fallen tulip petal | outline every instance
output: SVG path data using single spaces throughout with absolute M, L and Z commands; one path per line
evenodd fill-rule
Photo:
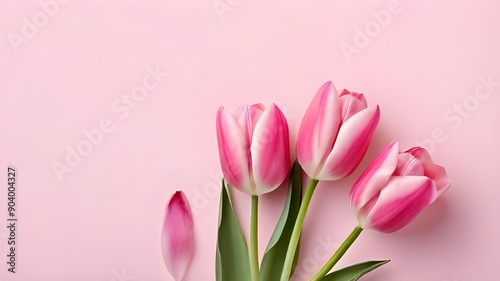
M 195 247 L 194 234 L 194 228 L 191 210 L 187 199 L 182 191 L 177 191 L 171 197 L 166 207 L 161 236 L 161 245 L 164 262 L 169 272 L 176 281 L 181 281 L 188 269 L 194 254 Z

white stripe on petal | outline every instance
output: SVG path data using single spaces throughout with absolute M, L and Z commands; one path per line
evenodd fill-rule
M 255 188 L 254 195 L 260 195 L 274 190 L 282 183 L 288 174 L 290 163 L 290 152 L 289 131 L 287 121 L 283 114 L 275 104 L 272 104 L 264 113 L 259 120 L 255 128 L 251 145 L 252 165 L 252 172 L 255 183 Z
M 435 200 L 437 196 L 437 191 L 434 181 L 424 176 L 393 176 L 389 181 L 386 186 L 382 189 L 376 202 L 367 215 L 363 223 L 365 228 L 385 233 L 390 233 L 398 230 L 402 228 L 412 221 L 421 211 Z
M 354 184 L 351 190 L 350 195 L 351 204 L 357 213 L 374 197 L 378 196 L 379 192 L 385 185 L 393 173 L 396 167 L 399 151 L 399 142 L 395 141 L 387 145 L 377 157 L 363 173 Z
M 229 185 L 243 192 L 251 194 L 250 185 L 250 145 L 248 142 L 244 132 L 232 114 L 231 114 L 221 107 L 217 115 L 216 127 L 220 161 L 222 170 L 225 178 Z

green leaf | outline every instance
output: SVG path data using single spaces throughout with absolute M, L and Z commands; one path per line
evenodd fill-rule
M 302 188 L 301 169 L 300 165 L 296 162 L 292 169 L 290 177 L 290 182 L 287 196 L 282 213 L 279 219 L 269 242 L 261 264 L 260 281 L 275 281 L 280 279 L 286 254 L 293 229 L 300 207 L 302 195 Z M 294 259 L 293 273 L 296 265 L 299 253 L 299 249 L 297 249 Z
M 381 261 L 369 261 L 353 265 L 350 266 L 331 273 L 322 278 L 321 281 L 356 281 L 364 275 L 389 262 L 391 260 L 383 260 Z
M 227 189 L 223 179 L 222 183 L 222 187 L 219 210 L 219 219 L 217 243 L 216 262 L 216 281 L 233 281 L 237 280 L 246 281 L 251 281 L 248 251 L 245 238 L 233 209 Z

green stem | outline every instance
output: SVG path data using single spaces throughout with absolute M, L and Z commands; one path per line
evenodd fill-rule
M 317 185 L 319 180 L 315 179 L 311 179 L 306 190 L 306 192 L 302 201 L 299 211 L 293 230 L 288 247 L 281 277 L 280 281 L 289 281 L 291 273 L 296 250 L 299 240 L 301 234 L 302 226 L 304 222 L 305 218 L 312 196 Z
M 361 227 L 357 226 L 347 238 L 328 261 L 320 270 L 310 281 L 318 281 L 322 279 L 323 277 L 327 275 L 334 266 L 342 257 L 357 238 L 359 236 L 363 229 Z
M 252 197 L 251 217 L 250 238 L 250 264 L 252 281 L 259 281 L 259 268 L 258 245 L 258 196 L 254 195 Z

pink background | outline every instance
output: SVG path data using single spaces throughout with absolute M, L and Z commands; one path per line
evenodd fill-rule
M 38 1 L 5 0 L 0 2 L 0 185 L 0 280 L 48 281 L 172 280 L 162 262 L 159 237 L 164 207 L 169 197 L 177 188 L 185 191 L 193 207 L 198 248 L 186 280 L 214 280 L 214 264 L 220 170 L 214 130 L 214 116 L 220 104 L 232 109 L 244 103 L 277 103 L 287 115 L 293 139 L 308 103 L 321 83 L 331 79 L 337 87 L 365 93 L 370 104 L 379 104 L 382 111 L 381 121 L 365 159 L 352 177 L 335 183 L 320 183 L 305 224 L 298 281 L 310 277 L 357 223 L 348 203 L 349 186 L 388 141 L 399 139 L 404 150 L 426 139 L 435 161 L 447 167 L 453 186 L 443 199 L 428 208 L 407 228 L 390 236 L 364 232 L 338 266 L 370 259 L 392 258 L 392 262 L 362 279 L 368 281 L 495 281 L 500 273 L 500 227 L 499 223 L 500 189 L 496 180 L 499 172 L 500 65 L 500 1 L 492 1 L 283 1 L 213 0 L 199 1 L 153 0 L 141 1 L 67 1 L 50 6 L 52 16 L 47 16 Z M 6 166 L 18 167 L 18 274 L 8 274 L 6 262 Z M 65 163 L 67 145 L 73 149 L 86 138 L 81 131 L 98 129 L 102 119 L 114 128 L 59 182 L 52 166 L 54 162 Z M 264 250 L 282 206 L 285 188 L 261 198 L 260 253 Z M 140 100 L 127 109 L 120 99 L 149 78 L 148 67 L 170 73 Z M 248 231 L 249 198 L 236 193 L 237 210 L 244 230 Z M 340 48 L 349 43 L 357 52 L 346 56 Z M 25 26 L 34 18 L 39 26 L 35 32 Z M 357 29 L 367 30 L 371 35 L 363 41 Z M 487 88 L 480 79 L 494 80 Z M 218 14 L 214 5 L 227 8 Z M 374 20 L 382 16 L 383 27 Z

